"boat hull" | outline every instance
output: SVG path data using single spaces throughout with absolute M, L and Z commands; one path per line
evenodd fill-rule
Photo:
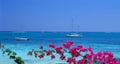
M 18 40 L 23 41 L 30 40 L 28 38 L 24 38 L 17 37 L 14 39 Z

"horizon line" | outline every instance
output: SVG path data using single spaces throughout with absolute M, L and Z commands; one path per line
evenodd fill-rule
M 120 31 L 0 31 L 1 32 L 102 32 L 107 33 L 116 32 L 120 32 Z

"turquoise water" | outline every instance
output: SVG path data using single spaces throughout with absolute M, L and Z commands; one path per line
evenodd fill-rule
M 8 48 L 12 50 L 17 52 L 18 56 L 21 56 L 25 62 L 27 64 L 48 64 L 50 63 L 54 64 L 53 61 L 56 62 L 61 62 L 58 58 L 58 60 L 50 60 L 50 58 L 46 57 L 44 61 L 44 59 L 41 60 L 37 59 L 36 59 L 33 57 L 27 56 L 27 52 L 31 50 L 32 48 L 39 49 L 39 46 L 42 45 L 46 48 L 44 49 L 48 49 L 48 44 L 52 43 L 58 46 L 62 44 L 62 43 L 67 41 L 70 40 L 74 41 L 75 42 L 74 46 L 78 46 L 76 45 L 81 44 L 86 47 L 92 47 L 94 51 L 94 52 L 103 51 L 109 51 L 113 53 L 114 53 L 115 57 L 120 58 L 120 33 L 113 33 L 97 32 L 80 32 L 78 33 L 83 35 L 83 37 L 81 38 L 70 38 L 66 37 L 66 33 L 67 34 L 71 32 L 0 32 L 0 42 L 5 45 L 5 48 Z M 0 54 L 0 64 L 7 64 L 7 63 L 11 64 L 15 64 L 15 63 L 7 58 L 7 56 L 3 55 Z M 19 41 L 15 40 L 15 37 L 23 37 L 31 39 L 27 41 Z M 45 61 L 46 60 L 48 60 L 48 63 Z M 63 62 L 65 61 L 61 61 Z

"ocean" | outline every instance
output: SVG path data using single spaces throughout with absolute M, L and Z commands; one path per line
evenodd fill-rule
M 120 58 L 120 32 L 77 32 L 83 36 L 84 37 L 76 38 L 72 38 L 66 37 L 66 34 L 68 34 L 71 32 L 0 32 L 0 41 L 3 45 L 4 43 L 5 48 L 10 49 L 16 52 L 19 57 L 20 55 L 25 62 L 25 64 L 55 64 L 57 62 L 65 62 L 58 59 L 59 60 L 51 60 L 51 59 L 47 57 L 43 59 L 37 59 L 31 56 L 27 56 L 27 52 L 31 50 L 33 48 L 37 50 L 38 48 L 39 50 L 40 45 L 43 45 L 45 49 L 49 49 L 48 46 L 51 43 L 55 44 L 56 46 L 63 45 L 61 44 L 67 41 L 73 41 L 76 43 L 72 46 L 76 46 L 80 44 L 84 46 L 85 47 L 92 47 L 93 51 L 95 52 L 104 51 L 108 51 L 112 52 L 115 56 L 116 58 Z M 14 61 L 9 59 L 6 55 L 2 55 L 1 51 L 0 53 L 0 64 L 17 64 L 15 63 L 14 62 Z M 29 38 L 29 40 L 27 41 L 18 41 L 14 38 L 17 37 Z

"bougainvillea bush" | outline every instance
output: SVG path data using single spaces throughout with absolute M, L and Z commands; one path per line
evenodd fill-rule
M 120 64 L 120 62 L 115 59 L 113 53 L 105 51 L 106 52 L 100 52 L 94 53 L 91 47 L 86 48 L 81 45 L 79 45 L 75 47 L 73 46 L 74 42 L 72 41 L 66 41 L 68 42 L 64 43 L 60 46 L 56 46 L 53 44 L 49 44 L 49 49 L 47 50 L 46 51 L 42 45 L 40 45 L 40 50 L 36 50 L 32 49 L 32 51 L 30 51 L 29 50 L 28 55 L 33 55 L 37 58 L 40 58 L 41 59 L 45 57 L 45 56 L 49 56 L 52 58 L 50 59 L 54 59 L 58 58 L 58 57 L 55 57 L 59 55 L 59 58 L 60 59 L 67 62 L 69 64 Z

